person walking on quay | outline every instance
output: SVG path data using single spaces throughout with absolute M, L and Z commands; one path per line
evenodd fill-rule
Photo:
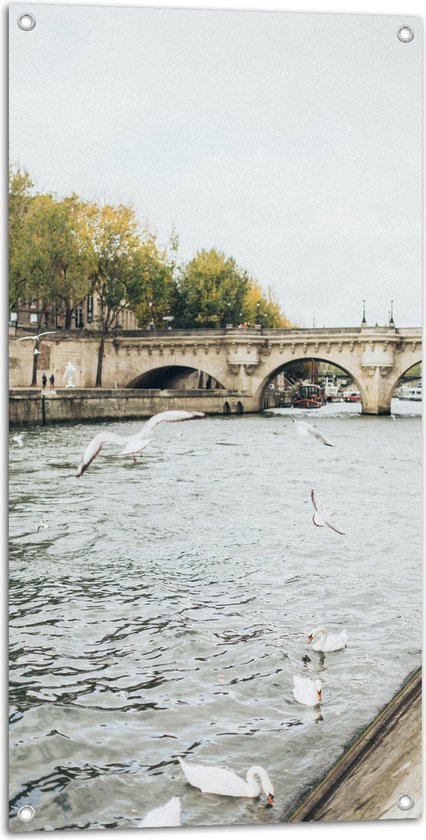
M 50 389 L 54 389 L 55 379 L 54 374 L 51 374 L 49 378 L 50 388 Z
M 47 377 L 45 373 L 43 373 L 42 378 L 42 389 L 44 390 L 46 388 L 47 382 Z

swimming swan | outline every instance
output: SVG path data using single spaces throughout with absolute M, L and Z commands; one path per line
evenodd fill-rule
M 317 706 L 322 700 L 322 682 L 318 679 L 312 680 L 308 678 L 304 678 L 297 676 L 293 676 L 294 683 L 293 694 L 296 701 L 301 704 L 309 706 Z
M 180 797 L 173 797 L 164 805 L 149 811 L 143 820 L 139 825 L 139 827 L 151 827 L 174 826 L 181 826 L 180 816 L 181 810 Z
M 262 789 L 265 794 L 269 805 L 273 805 L 273 786 L 266 771 L 263 767 L 255 765 L 249 768 L 246 777 L 246 781 L 227 769 L 214 766 L 207 766 L 188 763 L 179 757 L 178 759 L 188 783 L 200 789 L 204 793 L 210 793 L 224 796 L 241 797 L 251 797 L 256 798 L 260 796 Z M 257 777 L 261 779 L 259 783 Z
M 309 634 L 307 640 L 308 644 L 312 644 L 312 650 L 320 652 L 329 652 L 341 650 L 346 647 L 347 637 L 346 629 L 344 629 L 338 634 L 329 634 L 327 629 L 323 627 L 313 629 Z

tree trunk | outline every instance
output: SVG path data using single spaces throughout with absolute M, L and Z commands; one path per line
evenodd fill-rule
M 71 327 L 72 312 L 71 307 L 68 301 L 66 301 L 65 304 L 65 309 L 64 328 L 66 329 L 70 329 Z
M 103 360 L 105 341 L 105 334 L 103 333 L 99 344 L 98 353 L 98 360 L 95 387 L 102 387 L 102 374 Z
M 33 352 L 33 356 L 32 377 L 31 386 L 36 386 L 37 384 L 37 377 L 38 357 L 38 353 Z M 34 348 L 34 351 L 39 349 L 38 347 L 38 343 L 36 340 Z

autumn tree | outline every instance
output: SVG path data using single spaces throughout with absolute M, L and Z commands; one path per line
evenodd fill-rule
M 49 194 L 29 195 L 30 183 L 29 175 L 18 172 L 11 175 L 9 210 L 10 218 L 9 240 L 10 246 L 10 301 L 12 305 L 21 302 L 29 304 L 34 300 L 38 301 L 41 308 L 46 314 L 46 326 L 49 313 L 63 314 L 65 328 L 70 328 L 72 310 L 80 304 L 89 291 L 94 267 L 94 254 L 88 226 L 87 205 L 74 196 L 60 200 Z
M 11 166 L 9 170 L 9 298 L 10 308 L 17 304 L 18 300 L 27 297 L 27 290 L 29 286 L 29 279 L 28 268 L 22 272 L 22 245 L 25 240 L 25 232 L 27 228 L 27 216 L 31 205 L 33 184 L 29 175 L 25 170 L 15 169 Z
M 132 208 L 124 205 L 115 206 L 107 205 L 99 208 L 93 207 L 91 220 L 93 245 L 96 259 L 96 264 L 93 276 L 93 286 L 99 297 L 100 315 L 100 336 L 96 382 L 97 387 L 102 384 L 102 368 L 106 335 L 117 325 L 120 313 L 127 307 L 138 313 L 141 320 L 145 317 L 149 303 L 155 294 L 160 298 L 168 281 L 170 269 L 164 262 L 156 244 L 156 238 L 150 231 L 141 227 Z
M 72 311 L 80 305 L 92 287 L 92 277 L 96 264 L 88 218 L 88 205 L 73 195 L 60 201 L 49 195 L 35 196 L 28 220 L 31 226 L 34 296 L 41 300 L 43 311 L 62 315 L 65 329 L 71 328 Z
M 228 323 L 239 323 L 243 314 L 244 303 L 249 286 L 249 278 L 247 272 L 239 268 L 234 259 L 215 249 L 198 251 L 196 255 L 182 270 L 176 285 L 173 309 L 175 318 L 174 325 L 182 328 L 203 327 L 223 327 Z
M 244 316 L 246 321 L 251 324 L 258 324 L 263 327 L 275 328 L 278 327 L 290 327 L 291 323 L 282 312 L 279 303 L 275 300 L 270 287 L 265 295 L 260 284 L 250 277 L 249 287 L 244 304 Z

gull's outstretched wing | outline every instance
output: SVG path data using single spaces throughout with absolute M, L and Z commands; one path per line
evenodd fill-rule
M 324 510 L 324 506 L 322 502 L 317 495 L 314 490 L 311 490 L 311 499 L 315 510 L 318 511 L 322 511 Z
M 135 456 L 144 450 L 150 442 L 151 442 L 152 438 L 139 437 L 132 437 L 128 442 L 124 448 L 124 449 L 119 452 L 118 455 L 123 456 Z
M 327 446 L 334 446 L 318 429 L 317 427 L 313 425 L 309 427 L 309 433 L 316 439 L 321 443 Z
M 180 410 L 172 410 L 158 413 L 151 417 L 145 424 L 140 432 L 140 436 L 145 437 L 159 424 L 163 422 L 175 422 L 189 420 L 203 417 L 205 416 L 204 412 Z
M 130 438 L 124 448 L 119 455 L 131 455 L 136 454 L 144 448 L 146 443 L 142 446 L 141 444 L 157 425 L 163 422 L 176 422 L 200 418 L 206 416 L 203 412 L 180 410 L 172 410 L 158 413 L 154 415 L 145 423 L 140 432 Z
M 342 535 L 346 535 L 343 529 L 335 522 L 331 515 L 323 514 L 322 517 L 326 525 L 337 533 Z
M 91 440 L 82 456 L 76 475 L 78 477 L 82 475 L 87 469 L 99 452 L 103 444 L 108 443 L 121 444 L 127 440 L 120 435 L 106 431 L 102 431 Z
M 51 334 L 54 334 L 58 331 L 54 330 L 56 331 L 46 331 L 42 333 L 40 333 L 34 336 L 32 335 L 25 336 L 20 338 L 16 339 L 16 341 L 21 341 L 30 339 L 31 340 L 35 341 L 37 340 L 43 336 Z

